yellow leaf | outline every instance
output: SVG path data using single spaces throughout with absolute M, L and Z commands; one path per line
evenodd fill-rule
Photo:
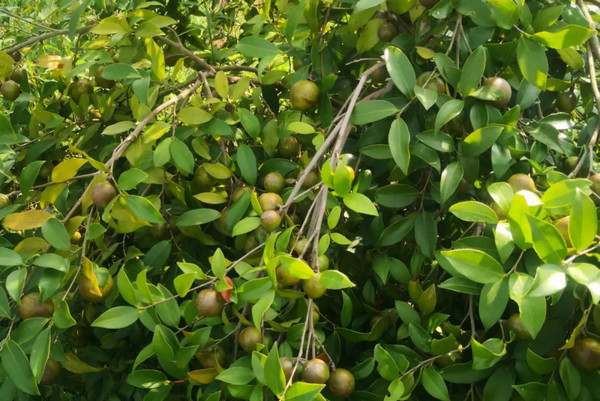
M 103 370 L 103 368 L 97 368 L 90 365 L 84 362 L 76 355 L 72 353 L 65 353 L 66 361 L 60 363 L 67 370 L 73 373 L 79 374 L 86 373 L 98 372 Z
M 2 225 L 7 229 L 18 231 L 33 229 L 41 227 L 48 219 L 55 217 L 51 214 L 42 210 L 31 210 L 23 212 L 10 214 L 4 218 Z
M 416 48 L 418 55 L 424 59 L 432 59 L 434 56 L 435 52 L 429 48 L 417 46 Z
M 103 35 L 120 34 L 124 34 L 129 33 L 130 29 L 126 21 L 122 18 L 116 16 L 112 16 L 99 21 L 101 22 L 89 31 L 94 34 Z
M 40 201 L 46 203 L 55 203 L 56 200 L 62 192 L 66 185 L 64 183 L 60 183 L 60 184 L 53 185 L 46 187 L 40 196 Z
M 80 154 L 85 157 L 86 160 L 96 169 L 100 171 L 107 172 L 109 172 L 108 168 L 105 165 L 105 164 L 92 158 L 84 151 L 78 149 L 70 144 L 69 143 L 69 148 L 71 152 L 75 153 Z
M 14 251 L 22 255 L 32 255 L 37 253 L 45 249 L 49 245 L 43 238 L 37 237 L 30 237 L 26 238 L 20 242 L 14 247 Z
M 217 72 L 214 79 L 215 79 L 215 88 L 217 92 L 222 99 L 224 99 L 228 97 L 229 90 L 229 86 L 227 76 L 224 71 L 220 71 L 218 72 Z
M 87 163 L 87 159 L 77 158 L 73 158 L 62 161 L 54 168 L 52 172 L 52 181 L 56 183 L 64 182 L 76 176 L 77 172 L 81 167 Z
M 75 216 L 71 218 L 66 222 L 65 227 L 66 228 L 69 235 L 69 236 L 73 236 L 73 235 L 79 228 L 83 222 L 88 217 L 84 216 Z
M 218 374 L 217 370 L 214 368 L 210 368 L 206 369 L 203 369 L 191 371 L 186 374 L 195 381 L 201 384 L 208 384 L 212 382 Z
M 93 265 L 91 261 L 86 257 L 84 256 L 82 266 L 82 272 L 84 276 L 90 280 L 91 284 L 90 292 L 95 295 L 102 297 L 103 295 L 99 287 L 98 282 L 93 270 Z

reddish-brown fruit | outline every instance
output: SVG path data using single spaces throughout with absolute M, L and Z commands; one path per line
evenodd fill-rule
M 50 318 L 54 311 L 54 303 L 49 299 L 40 304 L 40 296 L 41 296 L 39 292 L 33 292 L 28 294 L 27 294 L 21 298 L 18 311 L 19 314 L 22 319 L 27 319 L 33 317 L 37 317 Z
M 95 185 L 92 190 L 92 196 L 91 194 L 93 204 L 97 207 L 104 207 L 109 204 L 111 200 L 116 196 L 116 192 L 113 186 L 109 182 L 100 183 Z
M 44 385 L 50 385 L 55 381 L 59 374 L 61 369 L 61 365 L 57 361 L 50 359 L 48 359 L 41 378 L 40 383 Z
M 600 369 L 600 342 L 592 338 L 581 338 L 576 340 L 574 346 L 570 351 L 570 358 L 573 363 L 582 369 L 587 370 L 595 370 Z

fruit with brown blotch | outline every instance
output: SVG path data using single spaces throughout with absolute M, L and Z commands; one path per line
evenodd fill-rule
M 48 299 L 41 303 L 40 302 L 40 298 L 41 294 L 38 292 L 33 292 L 27 294 L 21 298 L 18 310 L 19 316 L 23 319 L 27 319 L 33 317 L 37 317 L 50 318 L 54 311 L 54 305 L 52 300 Z
M 397 36 L 398 32 L 396 25 L 388 21 L 381 23 L 378 29 L 377 34 L 380 41 L 385 42 L 389 42 Z
M 247 352 L 251 352 L 257 349 L 258 344 L 262 343 L 263 337 L 260 330 L 253 326 L 245 328 L 240 334 L 238 341 L 241 347 Z
M 87 300 L 94 302 L 100 302 L 107 298 L 113 290 L 114 284 L 113 279 L 106 270 L 107 277 L 106 282 L 101 286 L 99 285 L 101 296 L 97 294 L 92 291 L 92 281 L 87 277 L 83 275 L 80 277 L 79 284 L 79 292 L 82 297 Z M 101 268 L 105 270 L 107 269 Z
M 268 192 L 263 194 L 258 197 L 258 201 L 260 205 L 262 210 L 265 211 L 275 210 L 278 205 L 282 205 L 283 201 L 280 195 L 272 192 Z
M 56 361 L 48 358 L 41 378 L 40 383 L 44 385 L 50 385 L 55 381 L 59 374 L 61 369 L 61 365 Z
M 519 314 L 515 313 L 508 318 L 507 324 L 507 328 L 515 334 L 515 338 L 519 340 L 529 340 L 532 338 L 530 334 L 525 327 Z
M 281 173 L 277 172 L 270 172 L 264 177 L 263 182 L 263 187 L 266 191 L 275 193 L 279 193 L 284 188 L 285 184 L 285 179 Z
M 284 374 L 286 382 L 289 380 L 292 375 L 294 363 L 292 359 L 288 357 L 280 357 L 280 364 Z
M 99 183 L 94 186 L 92 190 L 92 196 L 91 194 L 93 204 L 97 207 L 104 207 L 109 204 L 111 200 L 115 197 L 116 193 L 115 189 L 111 184 L 107 182 L 102 182 L 104 183 Z
M 521 173 L 517 173 L 512 175 L 507 181 L 513 190 L 514 194 L 522 190 L 526 190 L 534 192 L 537 192 L 534 181 L 531 177 L 526 174 Z
M 292 158 L 298 155 L 300 148 L 300 144 L 297 138 L 293 136 L 288 136 L 283 139 L 279 141 L 278 146 L 277 145 L 279 155 L 284 158 Z
M 565 241 L 567 247 L 572 247 L 572 245 L 569 234 L 568 228 L 569 224 L 570 216 L 565 216 L 560 219 L 556 221 L 554 225 L 558 230 Z
M 328 381 L 330 377 L 330 373 L 328 365 L 322 360 L 317 358 L 314 358 L 306 363 L 303 369 L 302 376 L 302 381 L 307 383 L 324 384 Z
M 592 338 L 589 337 L 585 338 L 576 339 L 574 346 L 570 350 L 570 359 L 575 365 L 585 370 L 595 370 L 600 369 L 600 342 Z
M 338 368 L 331 374 L 327 384 L 328 389 L 335 395 L 339 397 L 344 398 L 348 397 L 353 391 L 355 386 L 355 379 L 352 373 L 346 369 Z
M 556 105 L 559 110 L 563 112 L 569 113 L 573 111 L 576 107 L 577 99 L 572 92 L 562 92 L 557 95 L 556 100 Z
M 196 353 L 196 357 L 199 361 L 203 368 L 207 369 L 212 368 L 216 368 L 217 364 L 222 367 L 225 366 L 226 360 L 226 355 L 224 350 L 219 346 L 212 346 L 205 348 Z
M 11 101 L 16 99 L 20 96 L 21 90 L 19 84 L 13 80 L 6 80 L 0 87 L 0 94 L 6 99 Z
M 85 94 L 89 94 L 93 92 L 93 87 L 90 81 L 86 79 L 79 79 L 72 82 L 70 88 L 70 94 L 73 100 L 77 101 Z
M 109 89 L 113 87 L 115 85 L 115 81 L 113 80 L 109 80 L 103 77 L 102 74 L 104 70 L 105 66 L 99 66 L 96 70 L 94 77 L 97 85 L 103 88 Z
M 1 209 L 10 205 L 10 200 L 8 196 L 6 194 L 0 193 L 0 209 Z
M 320 280 L 320 273 L 317 273 L 310 278 L 303 280 L 302 286 L 305 293 L 309 298 L 316 299 L 322 297 L 325 293 L 327 289 L 323 285 Z
M 204 289 L 197 294 L 196 301 L 196 307 L 200 315 L 206 317 L 211 317 L 218 316 L 223 309 L 225 302 L 221 295 L 214 289 Z
M 315 106 L 318 102 L 319 90 L 318 86 L 314 82 L 307 80 L 300 80 L 293 85 L 290 90 L 290 99 L 292 106 L 296 109 L 301 111 L 305 111 Z
M 432 72 L 424 72 L 417 78 L 416 83 L 419 87 L 423 87 L 429 89 L 435 90 L 439 94 L 446 92 L 446 85 L 444 81 L 440 77 L 434 76 L 427 82 Z
M 500 90 L 504 94 L 501 98 L 495 101 L 491 101 L 490 104 L 499 109 L 504 107 L 510 102 L 512 94 L 512 90 L 510 85 L 505 79 L 495 76 L 497 77 L 490 77 L 484 81 L 484 86 L 492 86 Z
M 292 286 L 296 284 L 300 281 L 300 279 L 294 276 L 286 269 L 283 266 L 279 265 L 276 269 L 276 276 L 277 280 L 281 285 L 286 286 Z
M 279 227 L 281 223 L 281 216 L 276 211 L 272 210 L 268 210 L 262 213 L 260 218 L 260 222 L 263 227 L 269 231 L 272 231 Z

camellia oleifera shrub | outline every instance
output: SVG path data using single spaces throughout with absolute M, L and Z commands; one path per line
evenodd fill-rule
M 600 400 L 600 282 L 597 208 L 600 180 L 596 159 L 599 125 L 597 2 L 485 0 L 238 1 L 38 1 L 4 0 L 0 14 L 0 400 L 205 400 L 486 400 Z

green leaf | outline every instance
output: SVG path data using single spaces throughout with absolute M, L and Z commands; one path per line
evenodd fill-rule
M 242 125 L 250 137 L 255 138 L 259 136 L 261 132 L 260 122 L 257 117 L 253 113 L 246 109 L 241 108 L 237 110 Z
M 411 62 L 401 49 L 391 46 L 390 46 L 385 49 L 383 57 L 389 74 L 396 87 L 407 97 L 412 97 L 415 84 L 416 84 L 416 76 Z
M 106 311 L 95 320 L 91 325 L 93 327 L 97 327 L 109 329 L 118 329 L 127 327 L 136 322 L 139 316 L 139 312 L 136 308 L 129 306 L 117 306 Z
M 577 251 L 580 252 L 588 247 L 594 242 L 598 228 L 598 221 L 595 204 L 588 196 L 579 189 L 576 189 L 575 195 L 569 220 L 568 229 L 569 238 Z
M 260 217 L 247 217 L 237 222 L 233 228 L 232 232 L 232 236 L 236 236 L 245 234 L 253 231 L 260 226 Z
M 446 124 L 459 115 L 462 111 L 464 107 L 464 101 L 457 99 L 450 99 L 441 106 L 435 118 L 434 129 L 436 133 Z
M 41 379 L 47 361 L 50 353 L 51 335 L 51 331 L 50 327 L 48 327 L 37 335 L 33 347 L 31 351 L 30 362 L 31 369 L 36 383 Z
M 557 228 L 553 225 L 530 215 L 527 215 L 532 235 L 532 241 L 534 249 L 542 261 L 549 263 L 559 264 L 563 261 L 567 254 L 567 248 L 564 240 Z
M 416 84 L 413 88 L 416 97 L 426 110 L 429 110 L 436 102 L 438 94 L 434 89 L 427 88 L 423 88 L 417 85 Z
M 546 319 L 546 301 L 545 297 L 535 297 L 527 296 L 517 301 L 519 308 L 520 316 L 524 326 L 534 339 L 535 339 L 542 327 Z
M 121 121 L 114 124 L 108 126 L 102 131 L 101 135 L 117 135 L 122 133 L 127 132 L 136 128 L 136 123 L 132 121 Z
M 145 181 L 149 177 L 147 173 L 137 168 L 133 168 L 123 172 L 119 177 L 118 181 L 118 185 L 121 190 L 127 191 L 135 188 L 139 184 Z
M 229 384 L 240 385 L 248 384 L 255 379 L 254 374 L 252 370 L 244 367 L 239 367 L 231 367 L 225 370 L 218 375 L 217 375 L 216 379 Z
M 300 279 L 308 279 L 314 276 L 315 272 L 312 270 L 308 264 L 302 260 L 288 255 L 281 255 L 279 260 L 283 268 L 287 270 L 291 275 Z
M 247 57 L 254 57 L 258 58 L 271 57 L 276 55 L 280 53 L 279 49 L 275 45 L 260 37 L 254 36 L 243 37 L 238 43 L 237 46 L 238 51 Z
M 550 296 L 564 289 L 567 285 L 565 272 L 559 265 L 551 264 L 545 264 L 538 267 L 536 273 L 532 286 L 526 296 L 541 297 Z
M 536 373 L 541 375 L 548 374 L 552 372 L 556 369 L 557 363 L 556 359 L 552 358 L 544 358 L 536 354 L 535 352 L 528 348 L 526 357 L 527 363 L 532 370 Z
M 548 61 L 546 56 L 544 47 L 533 40 L 525 37 L 520 37 L 517 41 L 517 50 L 516 54 L 519 67 L 526 80 L 533 85 L 542 90 L 546 90 L 546 85 L 548 70 Z
M 388 140 L 390 151 L 395 162 L 405 175 L 407 175 L 410 162 L 410 141 L 411 137 L 410 132 L 405 122 L 400 117 L 392 122 L 388 135 Z
M 9 377 L 19 390 L 32 395 L 40 395 L 38 388 L 31 369 L 30 364 L 25 354 L 20 346 L 10 338 L 5 341 L 0 354 L 5 373 Z
M 384 100 L 370 100 L 357 103 L 351 115 L 350 122 L 357 125 L 363 125 L 378 121 L 398 113 L 398 108 L 393 104 Z
M 228 97 L 229 91 L 229 85 L 226 73 L 223 71 L 218 71 L 214 78 L 215 88 L 215 89 L 218 94 L 222 99 L 226 99 Z
M 40 160 L 29 163 L 21 172 L 19 179 L 21 194 L 25 197 L 27 196 L 36 179 L 41 168 L 46 161 Z
M 511 363 L 504 363 L 494 371 L 494 373 L 490 376 L 485 385 L 484 390 L 483 400 L 488 401 L 509 401 L 513 392 L 513 384 L 515 383 L 516 375 L 516 370 Z
M 105 67 L 102 73 L 102 78 L 109 80 L 116 80 L 137 79 L 141 78 L 141 76 L 136 69 L 134 69 L 131 65 L 123 63 L 116 63 L 114 64 L 110 64 Z
M 559 374 L 562 382 L 567 393 L 568 398 L 571 400 L 576 400 L 580 394 L 582 382 L 581 381 L 581 377 L 578 370 L 573 363 L 569 358 L 564 358 L 560 361 L 559 368 Z
M 488 330 L 498 322 L 505 310 L 509 299 L 508 280 L 505 278 L 493 283 L 486 284 L 482 287 L 479 304 L 479 313 L 480 319 L 483 324 L 485 329 Z
M 117 287 L 122 298 L 131 305 L 136 306 L 137 304 L 137 300 L 133 286 L 124 268 L 121 268 L 117 276 Z
M 556 49 L 561 49 L 578 46 L 583 43 L 595 33 L 593 31 L 582 26 L 573 24 L 564 26 L 560 29 L 552 32 L 548 31 L 538 32 L 531 37 L 548 47 Z
M 177 119 L 185 124 L 194 125 L 200 125 L 208 122 L 212 120 L 213 116 L 205 110 L 198 107 L 186 107 L 177 112 Z
M 381 187 L 375 192 L 374 199 L 380 205 L 389 208 L 396 209 L 405 207 L 413 203 L 418 197 L 420 193 L 416 188 L 410 185 L 402 184 L 392 184 Z
M 0 248 L 0 266 L 11 266 L 9 267 L 17 266 L 23 264 L 22 256 L 10 249 L 6 248 Z
M 450 398 L 447 387 L 442 377 L 431 365 L 423 369 L 421 378 L 423 386 L 428 393 L 435 398 L 439 400 L 450 401 Z
M 462 70 L 460 80 L 457 86 L 458 91 L 464 96 L 469 95 L 471 91 L 478 87 L 481 81 L 486 64 L 486 56 L 484 46 L 480 46 L 472 52 L 466 60 Z
M 152 389 L 160 387 L 165 386 L 169 383 L 166 376 L 163 372 L 158 370 L 144 369 L 140 369 L 134 371 L 128 375 L 126 381 L 129 385 L 140 388 L 147 389 Z
M 476 249 L 459 249 L 457 250 L 451 250 L 436 252 L 436 258 L 443 268 L 452 274 L 455 272 L 477 283 L 486 284 L 494 283 L 506 276 L 501 265 L 493 258 L 484 252 Z
M 265 384 L 271 389 L 276 396 L 281 396 L 284 390 L 286 382 L 284 373 L 280 363 L 278 350 L 277 347 L 277 342 L 275 342 L 269 353 L 265 362 L 264 371 L 265 380 Z
M 504 128 L 500 126 L 489 126 L 478 129 L 466 137 L 460 145 L 460 153 L 467 157 L 473 157 L 478 156 L 490 148 L 500 136 Z
M 594 304 L 600 303 L 600 269 L 593 265 L 588 263 L 571 263 L 567 265 L 567 274 L 576 282 L 587 287 L 592 297 Z
M 160 213 L 148 199 L 140 196 L 130 195 L 125 195 L 124 198 L 126 202 L 128 207 L 141 219 L 146 221 L 150 223 L 154 223 L 161 224 L 166 222 Z
M 320 273 L 320 281 L 323 286 L 328 289 L 339 290 L 339 289 L 350 288 L 355 286 L 345 274 L 336 270 L 326 270 Z
M 395 379 L 399 377 L 400 370 L 397 364 L 392 356 L 379 344 L 376 344 L 374 351 L 374 358 L 377 363 L 377 370 L 382 378 L 390 381 Z
M 68 233 L 66 229 L 62 223 L 56 218 L 53 218 L 46 221 L 42 226 L 42 234 L 48 243 L 49 243 L 57 249 L 65 251 L 69 249 L 70 245 L 70 238 Z
M 453 162 L 448 165 L 444 170 L 441 175 L 440 190 L 440 194 L 441 202 L 444 203 L 454 194 L 459 185 L 462 178 L 463 178 L 464 170 L 462 164 L 459 162 Z
M 317 395 L 325 388 L 325 384 L 317 384 L 301 382 L 294 382 L 290 387 L 286 393 L 283 401 L 310 401 L 315 400 Z
M 478 370 L 486 369 L 493 366 L 500 361 L 506 353 L 506 347 L 501 338 L 491 338 L 480 344 L 475 338 L 471 338 L 471 344 L 473 355 L 473 369 Z
M 206 208 L 202 208 L 200 209 L 195 209 L 187 211 L 177 218 L 176 223 L 177 227 L 188 227 L 200 225 L 217 220 L 221 217 L 221 213 L 218 210 Z
M 483 222 L 492 224 L 496 224 L 498 222 L 498 218 L 495 212 L 488 206 L 480 202 L 472 201 L 465 201 L 454 204 L 449 209 L 449 211 L 461 220 L 472 222 Z
M 417 215 L 415 220 L 414 233 L 416 242 L 422 254 L 432 259 L 434 250 L 436 246 L 438 234 L 436 222 L 431 214 L 427 212 L 422 212 Z
M 169 146 L 169 150 L 171 155 L 171 159 L 173 163 L 177 168 L 179 170 L 185 173 L 190 174 L 194 174 L 194 156 L 185 143 L 178 139 L 174 138 Z
M 449 135 L 445 133 L 431 131 L 426 131 L 416 135 L 417 139 L 425 144 L 430 147 L 440 152 L 450 153 L 455 151 L 454 142 L 453 138 Z
M 358 213 L 363 214 L 374 216 L 378 216 L 378 212 L 372 201 L 366 196 L 362 194 L 354 192 L 344 196 L 343 201 L 346 206 L 350 209 Z
M 257 175 L 257 167 L 256 158 L 254 153 L 248 145 L 243 144 L 238 147 L 236 155 L 236 160 L 240 169 L 241 174 L 244 179 L 248 184 L 253 185 L 256 183 Z
M 581 190 L 584 194 L 590 194 L 590 189 L 591 181 L 584 179 L 569 179 L 554 183 L 546 190 L 542 196 L 542 201 L 545 209 L 552 214 L 560 214 L 565 215 L 569 213 L 573 203 L 574 202 L 577 189 Z
M 230 170 L 226 166 L 222 164 L 217 162 L 218 163 L 204 163 L 203 166 L 206 170 L 208 174 L 215 178 L 219 180 L 224 180 L 229 178 L 232 174 Z

